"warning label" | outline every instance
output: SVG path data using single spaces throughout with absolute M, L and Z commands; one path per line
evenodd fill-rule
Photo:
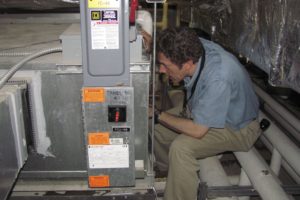
M 122 145 L 88 145 L 89 169 L 90 168 L 129 168 L 129 147 L 126 143 Z
M 105 90 L 102 88 L 83 88 L 82 93 L 82 101 L 86 103 L 90 103 L 95 102 L 101 103 L 105 101 Z
M 118 14 L 118 10 L 101 10 L 97 11 L 91 11 L 91 38 L 92 48 L 93 50 L 100 49 L 119 49 L 119 25 Z
M 110 185 L 109 180 L 109 176 L 105 175 L 101 175 L 103 176 L 89 176 L 89 181 L 90 187 L 109 187 Z

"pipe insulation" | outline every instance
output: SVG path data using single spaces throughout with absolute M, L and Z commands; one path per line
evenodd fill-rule
M 226 173 L 217 156 L 212 156 L 214 157 L 209 157 L 198 161 L 200 169 L 199 172 L 200 182 L 206 182 L 208 186 L 231 186 L 229 179 Z M 237 200 L 237 197 L 221 197 L 214 199 L 217 200 Z
M 143 30 L 147 32 L 150 36 L 152 36 L 153 30 L 153 22 L 152 17 L 150 13 L 151 12 L 149 12 L 145 10 L 138 10 L 137 12 L 137 16 L 136 23 L 140 25 Z
M 262 120 L 263 118 L 268 119 L 271 123 L 269 127 L 263 134 L 272 144 L 284 158 L 295 171 L 299 176 L 300 174 L 300 161 L 299 157 L 300 153 L 300 148 L 298 147 L 276 126 L 274 122 L 267 117 L 263 112 L 259 112 L 259 120 Z
M 282 157 L 281 155 L 276 148 L 273 148 L 272 152 L 272 156 L 271 160 L 270 167 L 277 176 L 278 176 L 281 168 L 282 161 Z
M 26 63 L 32 60 L 41 56 L 46 55 L 52 53 L 58 52 L 62 52 L 62 47 L 54 47 L 56 48 L 51 48 L 43 50 L 40 51 L 28 56 L 27 57 L 23 59 L 7 71 L 6 74 L 3 75 L 0 80 L 0 90 L 12 76 Z
M 255 84 L 253 84 L 254 89 L 258 96 L 269 105 L 275 111 L 292 126 L 298 131 L 300 131 L 300 120 L 298 119 L 284 108 L 284 107 L 277 102 L 269 95 L 260 88 Z
M 282 165 L 287 172 L 291 177 L 297 184 L 300 184 L 300 177 L 284 159 L 284 157 L 281 161 Z M 260 139 L 269 150 L 271 152 L 272 152 L 274 148 L 275 149 L 267 138 L 263 135 L 260 137 Z
M 245 171 L 252 183 L 254 188 L 257 190 L 263 200 L 289 200 L 288 196 L 280 185 L 280 183 L 278 179 L 273 173 L 271 169 L 270 169 L 265 161 L 257 151 L 254 147 L 250 151 L 246 152 L 234 152 L 234 153 L 242 167 Z
M 295 129 L 293 126 L 291 126 L 289 122 L 282 118 L 282 116 L 280 115 L 270 107 L 270 105 L 266 103 L 264 103 L 263 107 L 266 112 L 267 113 L 276 121 L 289 133 L 299 141 L 300 141 L 300 131 Z M 287 110 L 286 112 L 288 112 Z
M 251 186 L 251 182 L 247 175 L 243 169 L 241 169 L 240 177 L 239 182 L 239 184 L 237 185 L 242 186 Z M 250 197 L 248 196 L 242 196 L 237 199 L 239 200 L 250 200 Z

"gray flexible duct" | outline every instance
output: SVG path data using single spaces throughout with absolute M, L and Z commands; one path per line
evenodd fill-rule
M 0 57 L 14 57 L 23 56 L 27 56 L 32 54 L 35 52 L 0 52 Z
M 5 75 L 1 77 L 0 82 L 0 90 L 12 76 L 26 63 L 29 61 L 41 56 L 46 55 L 52 53 L 58 52 L 62 52 L 62 47 L 54 47 L 56 48 L 51 48 L 39 51 L 39 52 L 32 54 L 22 60 L 15 65 L 10 69 L 8 71 Z

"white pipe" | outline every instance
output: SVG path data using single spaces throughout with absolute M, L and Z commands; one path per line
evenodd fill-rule
M 214 157 L 210 157 L 203 159 L 199 160 L 200 171 L 199 172 L 200 182 L 206 182 L 208 186 L 231 186 L 231 185 L 226 173 L 219 160 L 216 156 L 212 156 Z M 235 200 L 238 198 L 234 197 L 220 197 L 215 199 L 216 200 Z
M 284 168 L 288 173 L 294 180 L 297 184 L 300 184 L 300 176 L 296 174 L 296 173 L 283 158 L 282 161 L 282 165 Z M 271 152 L 273 148 L 273 146 L 272 145 L 265 136 L 262 135 L 260 138 L 260 139 Z
M 295 171 L 299 176 L 300 174 L 300 161 L 299 157 L 300 153 L 300 149 L 283 133 L 282 132 L 263 112 L 259 112 L 259 120 L 262 120 L 263 118 L 268 119 L 271 123 L 270 127 L 266 130 L 263 134 L 272 144 L 279 152 L 285 159 Z
M 299 141 L 300 141 L 300 133 L 299 129 L 298 132 L 294 127 L 290 125 L 290 123 L 286 121 L 286 120 L 282 118 L 282 116 L 272 109 L 271 106 L 266 103 L 265 103 L 263 107 L 266 112 L 267 113 L 271 115 L 274 120 L 278 122 L 284 129 Z
M 256 85 L 254 83 L 254 89 L 258 96 L 264 100 L 267 104 L 269 104 L 272 109 L 282 116 L 282 118 L 289 122 L 291 126 L 295 127 L 296 130 L 300 131 L 300 121 L 294 116 L 289 112 L 287 112 L 287 110 L 273 99 L 271 96 L 266 93 Z
M 271 161 L 270 166 L 270 167 L 277 176 L 278 176 L 280 171 L 282 159 L 282 157 L 278 151 L 274 148 L 273 148 Z
M 152 36 L 153 30 L 153 22 L 152 17 L 150 13 L 151 12 L 149 12 L 145 10 L 138 10 L 137 13 L 136 23 L 140 25 L 144 31 L 145 31 L 151 36 Z
M 250 180 L 245 172 L 243 168 L 242 167 L 240 175 L 239 186 L 250 186 L 251 184 Z M 237 198 L 240 200 L 248 200 L 251 198 L 248 196 L 243 196 L 241 197 Z
M 237 186 L 239 184 L 240 176 L 241 175 L 231 175 L 227 177 L 229 178 L 228 179 L 231 185 L 233 185 Z
M 254 188 L 257 190 L 263 200 L 289 200 L 288 196 L 280 185 L 280 183 L 276 176 L 273 173 L 264 160 L 259 154 L 255 148 L 252 148 L 250 151 L 246 152 L 234 152 L 235 155 L 245 171 L 252 183 Z

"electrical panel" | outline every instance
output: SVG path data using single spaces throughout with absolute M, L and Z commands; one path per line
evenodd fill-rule
M 134 186 L 135 184 L 134 130 L 134 103 L 133 88 L 127 87 L 108 87 L 100 88 L 95 87 L 91 88 L 84 88 L 82 92 L 83 106 L 84 125 L 87 150 L 88 174 L 90 187 L 104 187 L 127 186 Z
M 131 186 L 135 186 L 135 165 L 134 142 L 134 100 L 133 89 L 130 85 L 129 36 L 129 29 L 128 0 L 80 0 L 81 12 L 81 29 L 83 75 L 84 79 L 82 93 L 82 101 L 87 158 L 87 166 L 89 185 L 91 187 L 108 187 Z
M 129 25 L 128 0 L 80 0 L 81 18 L 81 28 L 83 64 L 84 68 L 84 86 L 130 86 L 129 72 Z

